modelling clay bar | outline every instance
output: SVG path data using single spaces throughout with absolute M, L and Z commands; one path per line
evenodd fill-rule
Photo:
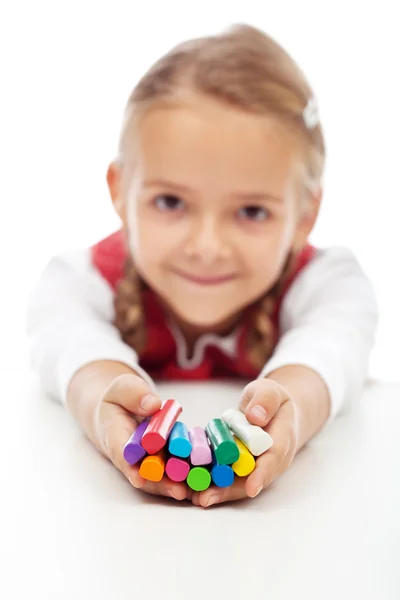
M 140 423 L 124 447 L 124 458 L 131 465 L 139 464 L 139 473 L 143 478 L 158 483 L 164 476 L 175 482 L 186 482 L 189 487 L 195 491 L 203 491 L 212 484 L 222 488 L 231 486 L 234 482 L 235 477 L 245 477 L 251 474 L 256 466 L 255 456 L 259 456 L 272 446 L 272 438 L 262 429 L 249 423 L 244 413 L 234 408 L 229 409 L 223 413 L 222 418 L 211 419 L 204 430 L 201 426 L 189 429 L 178 418 L 182 411 L 181 404 L 170 398 L 151 418 Z

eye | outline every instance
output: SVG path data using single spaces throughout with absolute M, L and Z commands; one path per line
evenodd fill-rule
M 270 215 L 269 211 L 263 207 L 254 205 L 243 207 L 239 210 L 239 218 L 254 221 L 264 221 L 268 219 Z
M 184 205 L 183 201 L 175 196 L 171 195 L 159 195 L 154 201 L 155 206 L 161 211 L 168 212 L 166 211 L 175 212 L 182 209 Z

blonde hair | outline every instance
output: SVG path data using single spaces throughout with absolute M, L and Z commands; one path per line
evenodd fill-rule
M 316 194 L 321 184 L 325 160 L 325 148 L 322 130 L 319 122 L 310 126 L 304 112 L 313 102 L 313 92 L 304 75 L 289 54 L 267 34 L 251 26 L 237 25 L 220 34 L 187 41 L 174 48 L 154 64 L 136 85 L 127 103 L 119 144 L 119 159 L 122 165 L 131 148 L 137 119 L 155 103 L 179 101 L 181 94 L 189 89 L 206 95 L 246 111 L 274 116 L 292 136 L 300 151 L 303 189 L 305 194 Z M 120 331 L 123 340 L 140 352 L 145 343 L 146 335 L 142 302 L 143 282 L 137 274 L 133 261 L 129 257 L 125 269 L 125 275 L 118 286 L 115 298 L 116 317 L 114 323 Z M 261 367 L 272 353 L 274 345 L 274 328 L 271 317 L 274 313 L 279 295 L 291 268 L 293 257 L 289 256 L 285 267 L 278 280 L 265 296 L 258 301 L 254 311 L 254 317 L 248 340 L 249 356 L 255 367 Z

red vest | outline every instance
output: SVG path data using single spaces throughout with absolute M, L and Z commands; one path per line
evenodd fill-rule
M 139 362 L 142 367 L 151 376 L 157 379 L 179 379 L 183 380 L 204 379 L 217 379 L 233 377 L 256 378 L 260 372 L 248 361 L 246 349 L 246 342 L 250 316 L 249 312 L 244 311 L 242 324 L 239 329 L 235 359 L 228 356 L 219 348 L 212 345 L 206 346 L 202 363 L 194 369 L 183 369 L 177 364 L 176 342 L 174 337 L 166 324 L 166 316 L 155 294 L 147 288 L 144 292 L 143 304 L 147 335 L 147 343 L 143 351 L 139 353 Z M 91 248 L 92 263 L 115 292 L 119 280 L 124 276 L 124 264 L 128 255 L 128 251 L 123 230 L 119 230 L 98 243 Z M 291 275 L 278 302 L 273 319 L 276 334 L 275 343 L 279 338 L 279 317 L 280 307 L 285 293 L 301 270 L 311 261 L 317 249 L 308 244 L 298 256 Z

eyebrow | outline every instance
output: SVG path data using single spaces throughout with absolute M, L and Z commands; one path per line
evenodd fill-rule
M 268 200 L 281 203 L 283 200 L 282 198 L 273 194 L 261 192 L 251 192 L 247 193 L 236 193 L 232 195 L 238 199 L 244 201 L 252 201 L 256 202 L 264 201 Z M 162 179 L 144 180 L 144 187 L 165 187 L 179 191 L 185 193 L 194 193 L 189 187 L 176 183 Z

